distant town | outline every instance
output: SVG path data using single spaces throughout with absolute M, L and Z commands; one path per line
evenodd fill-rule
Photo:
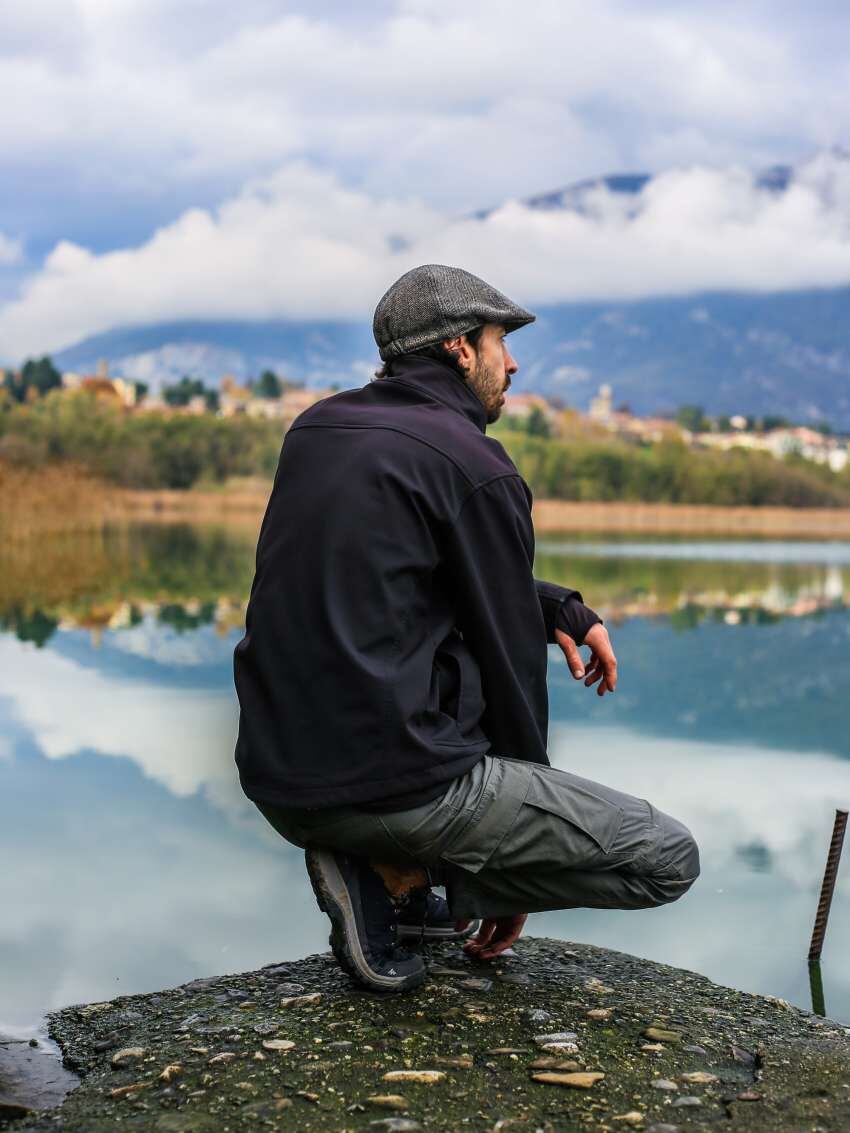
M 640 446 L 675 440 L 695 449 L 731 450 L 740 449 L 762 452 L 782 461 L 791 455 L 840 473 L 850 464 L 850 438 L 835 434 L 826 422 L 816 427 L 793 423 L 780 416 L 708 416 L 700 406 L 683 406 L 668 416 L 638 416 L 625 405 L 616 405 L 612 385 L 603 383 L 584 414 L 560 401 L 532 393 L 508 394 L 499 428 L 519 431 L 534 436 L 558 439 L 602 439 L 608 435 Z M 94 373 L 58 372 L 47 357 L 26 362 L 20 371 L 0 370 L 0 402 L 29 402 L 53 390 L 86 394 L 119 407 L 129 414 L 144 414 L 234 417 L 241 415 L 280 422 L 284 432 L 299 414 L 318 401 L 338 391 L 339 387 L 311 388 L 265 369 L 254 381 L 239 382 L 231 375 L 223 375 L 216 389 L 189 375 L 153 394 L 145 383 L 110 375 L 108 361 L 100 361 Z

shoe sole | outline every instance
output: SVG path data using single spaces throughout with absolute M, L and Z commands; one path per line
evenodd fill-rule
M 421 940 L 425 943 L 430 942 L 442 942 L 466 939 L 478 931 L 481 921 L 472 921 L 468 927 L 462 931 L 447 928 L 425 927 L 413 925 L 398 925 L 398 936 L 400 940 Z
M 362 951 L 354 910 L 348 888 L 331 852 L 317 849 L 308 849 L 305 858 L 308 873 L 319 908 L 330 918 L 332 926 L 329 942 L 334 955 L 347 973 L 358 982 L 374 990 L 387 991 L 407 991 L 419 986 L 427 977 L 426 968 L 402 977 L 387 976 L 374 972 Z

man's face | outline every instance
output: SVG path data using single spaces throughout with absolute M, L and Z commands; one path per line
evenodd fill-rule
M 504 402 L 504 395 L 511 383 L 511 377 L 519 368 L 504 342 L 506 332 L 505 327 L 497 324 L 486 324 L 476 346 L 469 348 L 473 355 L 471 362 L 467 367 L 467 381 L 481 401 L 487 413 L 487 423 L 491 424 L 499 418 Z

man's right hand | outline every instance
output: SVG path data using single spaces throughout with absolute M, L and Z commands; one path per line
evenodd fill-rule
M 508 917 L 484 919 L 478 932 L 464 944 L 464 952 L 475 959 L 492 960 L 512 946 L 522 933 L 528 914 L 518 914 Z M 469 921 L 459 921 L 456 926 L 459 931 L 468 926 Z

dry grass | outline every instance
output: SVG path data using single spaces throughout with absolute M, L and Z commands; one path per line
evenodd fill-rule
M 561 532 L 586 532 L 742 535 L 779 538 L 815 538 L 850 539 L 850 509 L 771 507 L 724 507 L 711 505 L 571 502 L 556 500 L 537 500 L 534 506 L 535 531 L 540 535 Z
M 135 522 L 177 522 L 222 523 L 258 527 L 272 485 L 263 479 L 245 479 L 220 488 L 198 488 L 187 491 L 115 489 L 70 466 L 50 466 L 33 471 L 9 467 L 0 462 L 0 538 L 19 541 L 36 535 L 100 529 L 107 525 Z M 534 507 L 535 530 L 541 535 L 562 532 L 598 532 L 741 535 L 781 538 L 850 538 L 850 509 L 763 507 L 723 507 L 708 505 L 573 502 L 557 500 L 536 500 Z

